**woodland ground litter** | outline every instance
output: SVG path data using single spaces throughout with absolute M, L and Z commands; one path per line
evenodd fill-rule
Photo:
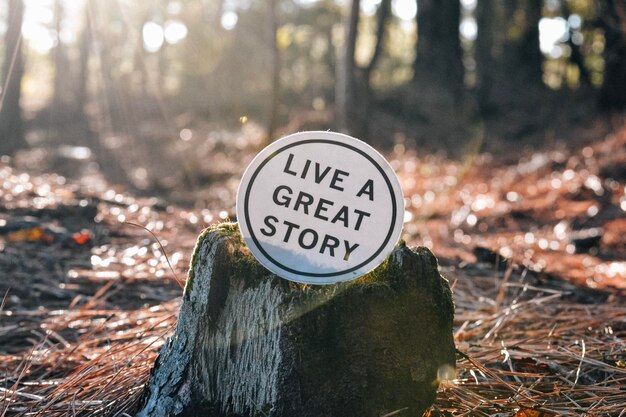
M 622 130 L 576 148 L 555 147 L 537 151 L 512 164 L 482 153 L 461 161 L 434 155 L 421 155 L 400 142 L 386 155 L 399 175 L 406 198 L 404 238 L 409 245 L 427 245 L 439 258 L 442 272 L 452 283 L 456 305 L 455 336 L 459 353 L 456 380 L 444 381 L 431 415 L 540 416 L 565 415 L 624 415 L 626 407 L 626 225 L 626 131 Z M 25 169 L 25 161 L 51 161 L 34 150 L 0 164 L 0 258 L 2 305 L 0 309 L 0 411 L 11 416 L 132 415 L 160 345 L 173 330 L 190 255 L 197 235 L 209 224 L 234 217 L 234 195 L 241 172 L 254 153 L 251 141 L 233 134 L 237 148 L 226 153 L 226 145 L 218 139 L 206 147 L 213 155 L 193 184 L 199 203 L 195 208 L 186 203 L 185 186 L 165 197 L 138 196 L 123 186 L 113 186 L 96 170 L 77 178 Z

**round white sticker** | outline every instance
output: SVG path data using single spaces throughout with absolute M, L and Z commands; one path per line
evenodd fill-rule
M 357 278 L 372 270 L 385 259 L 397 243 L 402 229 L 404 208 L 403 194 L 397 177 L 388 162 L 374 149 L 360 140 L 338 133 L 323 131 L 310 131 L 290 135 L 272 143 L 259 153 L 245 171 L 237 193 L 237 215 L 242 236 L 253 255 L 268 269 L 281 277 L 297 282 L 313 284 L 330 284 Z

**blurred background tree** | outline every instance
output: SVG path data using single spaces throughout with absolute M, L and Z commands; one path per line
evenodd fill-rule
M 4 58 L 2 68 L 2 78 L 0 104 L 0 153 L 11 154 L 25 145 L 22 118 L 20 105 L 21 89 L 21 81 L 23 74 L 23 62 L 22 53 L 21 30 L 23 19 L 24 7 L 21 0 L 9 0 L 5 27 Z
M 135 185 L 160 187 L 161 177 L 174 173 L 191 185 L 199 179 L 202 161 L 184 152 L 213 147 L 204 143 L 219 132 L 242 128 L 259 130 L 260 145 L 284 133 L 307 128 L 343 130 L 383 148 L 399 141 L 461 155 L 479 138 L 481 146 L 501 146 L 509 140 L 527 140 L 531 145 L 545 139 L 544 131 L 571 129 L 574 123 L 591 123 L 589 117 L 602 118 L 626 108 L 626 5 L 620 0 L 157 0 L 147 3 L 116 0 L 10 0 L 0 5 L 1 30 L 3 38 L 2 101 L 0 116 L 1 153 L 10 154 L 27 147 L 54 150 L 65 144 L 87 148 L 99 165 L 109 167 L 115 180 L 130 178 Z M 161 166 L 160 173 L 146 167 L 155 163 Z

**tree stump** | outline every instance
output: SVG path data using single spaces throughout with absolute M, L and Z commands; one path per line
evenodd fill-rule
M 410 249 L 401 243 L 381 266 L 356 281 L 328 286 L 308 286 L 281 279 L 262 267 L 247 251 L 235 224 L 229 223 L 207 230 L 199 238 L 193 256 L 175 333 L 161 349 L 144 392 L 138 417 L 178 416 L 377 417 L 392 413 L 399 416 L 420 416 L 433 403 L 440 378 L 454 375 L 455 351 L 452 332 L 453 304 L 448 282 L 439 274 L 436 259 L 427 248 Z

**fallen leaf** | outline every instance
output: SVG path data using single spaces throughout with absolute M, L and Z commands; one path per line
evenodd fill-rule
M 552 417 L 557 415 L 554 413 L 538 409 L 524 408 L 520 408 L 516 413 L 514 417 Z
M 73 242 L 74 242 L 79 245 L 84 245 L 88 243 L 91 239 L 91 237 L 90 233 L 82 232 L 81 233 L 77 233 L 73 234 L 71 238 Z
M 45 233 L 45 231 L 40 227 L 33 227 L 19 230 L 8 234 L 7 236 L 7 240 L 13 242 L 29 242 L 42 241 L 47 243 L 51 243 L 54 239 L 53 237 Z

